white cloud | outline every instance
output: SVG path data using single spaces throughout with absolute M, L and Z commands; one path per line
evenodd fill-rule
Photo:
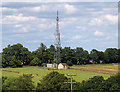
M 75 13 L 77 11 L 77 7 L 76 9 L 75 6 L 67 4 L 65 4 L 66 13 L 69 14 Z
M 54 12 L 58 10 L 56 9 L 61 10 L 63 11 L 61 12 L 65 12 L 67 14 L 72 14 L 76 12 L 77 12 L 77 8 L 73 5 L 67 4 L 55 4 L 53 8 L 53 5 L 47 5 L 43 4 L 43 5 L 32 7 L 24 7 L 20 9 L 21 11 L 32 12 L 53 12 L 54 10 Z
M 87 30 L 86 29 L 86 27 L 82 26 L 77 26 L 77 29 L 79 29 L 83 31 Z
M 46 22 L 44 23 L 40 23 L 36 25 L 37 28 L 41 30 L 43 30 L 47 29 L 47 30 L 51 28 L 55 27 L 55 23 L 53 22 L 47 22 L 49 23 Z
M 28 31 L 32 28 L 29 26 L 25 26 L 19 29 L 15 29 L 11 32 L 18 33 L 23 33 L 30 32 Z M 18 24 L 18 26 L 19 26 L 19 25 Z
M 72 17 L 68 17 L 70 18 L 65 18 L 61 19 L 60 23 L 59 21 L 60 27 L 61 28 L 62 26 L 62 28 L 71 24 L 76 23 L 74 22 L 78 20 L 78 18 Z
M 91 21 L 87 24 L 92 25 L 99 25 L 103 24 L 103 21 L 99 18 L 95 18 L 91 19 Z
M 17 15 L 9 15 L 4 17 L 3 19 L 3 23 L 7 24 L 11 23 L 10 24 L 18 22 L 22 22 L 29 21 L 33 21 L 37 20 L 37 18 L 32 16 L 23 16 L 23 14 L 21 13 Z
M 30 43 L 39 43 L 41 41 L 39 40 L 31 40 L 26 42 Z
M 99 31 L 95 31 L 94 34 L 96 36 L 103 36 L 104 34 L 104 33 Z
M 77 40 L 81 38 L 83 36 L 79 35 L 76 35 L 72 37 L 73 40 Z
M 97 9 L 93 8 L 89 8 L 86 10 L 91 11 L 95 11 Z
M 1 7 L 0 6 L 0 10 L 2 10 L 4 12 L 17 12 L 18 10 L 13 8 Z
M 91 25 L 105 25 L 108 24 L 106 25 L 111 24 L 116 24 L 118 21 L 118 16 L 117 15 L 105 14 L 106 15 L 102 15 L 98 17 L 94 18 L 92 18 L 88 24 Z
M 108 14 L 106 16 L 105 14 L 105 19 L 107 19 L 110 23 L 114 24 L 117 23 L 118 19 L 118 16 L 116 15 L 117 16 Z
M 102 12 L 103 10 L 105 13 L 108 12 L 106 13 L 111 12 L 117 12 L 118 10 L 118 8 L 103 8 Z
M 19 10 L 23 11 L 27 11 L 32 12 L 30 11 L 35 12 L 46 11 L 50 11 L 48 10 L 52 8 L 53 7 L 49 8 L 51 7 L 47 5 L 39 5 L 41 6 L 29 7 L 24 7 Z
M 19 33 L 11 35 L 11 37 L 14 37 L 19 38 L 17 37 L 21 38 L 25 38 L 25 34 L 20 34 Z
M 18 24 L 14 26 L 17 27 L 15 28 L 21 27 L 23 26 Z
M 82 0 L 43 0 L 45 1 L 41 0 L 16 0 L 18 1 L 14 0 L 4 0 L 1 2 L 35 2 L 33 3 L 37 2 L 35 3 L 41 2 L 45 3 L 52 2 L 82 2 L 84 1 Z M 103 0 L 99 1 L 93 0 L 85 0 L 84 2 L 113 2 L 113 0 Z M 119 0 L 114 0 L 114 2 L 119 2 Z

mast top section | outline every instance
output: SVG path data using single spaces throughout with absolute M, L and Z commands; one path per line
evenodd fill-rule
M 58 13 L 58 9 L 57 11 L 57 16 L 56 20 L 59 21 Z

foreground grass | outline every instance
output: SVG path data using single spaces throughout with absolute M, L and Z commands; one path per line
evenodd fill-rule
M 66 75 L 67 74 L 76 74 L 76 76 L 72 78 L 78 82 L 82 82 L 84 80 L 88 80 L 88 79 L 93 77 L 94 76 L 102 76 L 106 79 L 111 75 L 107 74 L 97 73 L 86 71 L 76 70 L 72 69 L 62 70 L 49 70 L 46 68 L 44 68 L 36 66 L 35 67 L 33 66 L 25 66 L 27 67 L 17 68 L 5 68 L 1 69 L 4 70 L 2 72 L 2 76 L 7 76 L 9 78 L 15 78 L 25 73 L 26 74 L 33 74 L 34 77 L 33 80 L 35 83 L 36 86 L 39 81 L 40 80 L 46 75 L 53 71 L 58 71 L 58 72 Z

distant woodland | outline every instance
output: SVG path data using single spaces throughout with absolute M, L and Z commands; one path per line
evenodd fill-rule
M 38 66 L 43 66 L 47 64 L 48 63 L 54 63 L 57 61 L 54 59 L 55 51 L 55 47 L 56 46 L 52 45 L 48 48 L 42 43 L 41 43 L 39 48 L 34 51 L 28 51 L 30 50 L 22 45 L 23 44 L 18 43 L 13 45 L 8 45 L 7 47 L 3 49 L 2 56 L 2 67 L 22 67 L 23 65 Z M 120 53 L 120 49 L 114 48 L 108 48 L 103 52 L 104 51 L 99 51 L 95 49 L 92 49 L 89 54 L 89 52 L 80 47 L 76 47 L 75 49 L 71 49 L 70 47 L 63 47 L 65 48 L 61 48 L 61 63 L 66 63 L 70 66 L 74 65 L 89 64 L 98 64 L 102 63 L 106 64 L 111 63 L 118 63 L 119 57 L 118 57 Z

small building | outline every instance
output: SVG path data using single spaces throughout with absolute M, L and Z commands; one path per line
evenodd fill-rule
M 68 65 L 65 63 L 61 63 L 58 65 L 58 69 L 68 69 Z
M 52 64 L 47 64 L 47 67 L 51 68 L 52 66 Z
M 54 68 L 56 68 L 57 64 L 55 63 L 53 63 L 52 66 Z

